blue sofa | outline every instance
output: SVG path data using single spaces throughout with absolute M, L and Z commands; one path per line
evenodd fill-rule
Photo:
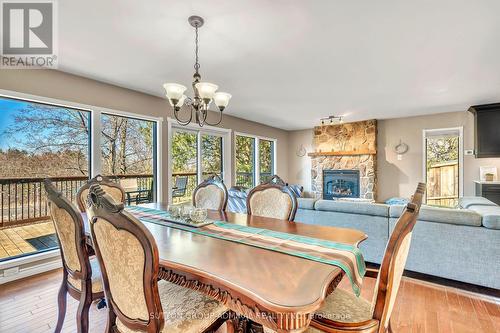
M 418 220 L 415 227 L 406 269 L 413 271 L 492 288 L 500 289 L 500 207 L 487 199 L 474 197 L 465 197 L 460 200 L 460 209 L 453 209 L 422 206 Z M 351 202 L 298 198 L 299 207 L 294 221 L 305 223 L 358 229 L 366 233 L 368 237 L 360 246 L 366 261 L 380 264 L 389 237 L 404 206 L 357 202 Z

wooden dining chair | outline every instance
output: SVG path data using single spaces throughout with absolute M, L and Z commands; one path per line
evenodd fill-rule
M 97 258 L 89 259 L 89 254 L 87 249 L 84 229 L 82 217 L 75 206 L 57 190 L 50 180 L 46 179 L 44 185 L 47 196 L 50 214 L 54 225 L 59 243 L 63 267 L 63 278 L 58 295 L 58 318 L 55 330 L 56 333 L 61 332 L 66 313 L 67 293 L 80 302 L 77 312 L 77 332 L 82 333 L 87 333 L 89 329 L 89 310 L 91 303 L 95 300 L 104 298 L 104 291 L 98 262 Z
M 247 212 L 249 215 L 253 215 L 279 219 L 293 221 L 297 210 L 297 200 L 296 196 L 286 184 L 279 176 L 275 175 L 267 182 L 255 187 L 248 193 L 247 200 Z
M 315 315 L 311 323 L 311 327 L 305 332 L 311 333 L 324 332 L 348 332 L 379 333 L 392 332 L 390 321 L 391 314 L 394 306 L 409 251 L 413 229 L 416 223 L 426 187 L 425 183 L 419 183 L 415 193 L 398 220 L 387 244 L 385 252 L 379 271 L 369 270 L 366 275 L 377 278 L 374 291 L 374 296 L 371 303 L 344 290 L 336 289 L 327 297 L 324 305 Z
M 195 291 L 162 280 L 158 281 L 159 269 L 159 259 L 158 248 L 152 235 L 143 223 L 125 211 L 123 203 L 117 203 L 98 185 L 92 185 L 89 193 L 87 212 L 90 222 L 92 238 L 103 276 L 103 282 L 108 305 L 108 320 L 106 332 L 134 333 L 139 332 L 179 332 L 192 333 L 213 331 L 223 324 L 228 309 L 216 300 Z
M 227 206 L 228 198 L 228 193 L 227 189 L 222 180 L 218 175 L 214 174 L 206 179 L 200 184 L 196 187 L 193 193 L 193 205 L 198 208 L 202 208 L 221 211 L 225 211 Z
M 99 184 L 103 190 L 107 192 L 115 201 L 125 203 L 126 198 L 126 194 L 123 188 L 117 183 L 113 181 L 109 178 L 101 175 L 97 175 L 80 188 L 77 193 L 77 201 L 78 207 L 81 212 L 85 212 L 86 206 L 85 202 L 87 199 L 90 187 L 95 184 Z

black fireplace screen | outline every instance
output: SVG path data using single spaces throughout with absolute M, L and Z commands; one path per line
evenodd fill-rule
M 359 170 L 323 170 L 323 199 L 331 199 L 341 197 L 355 198 L 359 198 L 360 194 L 360 177 Z

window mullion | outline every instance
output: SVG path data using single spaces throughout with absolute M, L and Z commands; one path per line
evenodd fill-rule
M 254 186 L 256 186 L 260 184 L 260 160 L 259 156 L 260 146 L 260 141 L 258 137 L 256 137 L 254 143 L 255 141 L 255 146 L 254 165 L 254 173 L 255 177 Z
M 202 137 L 201 131 L 197 131 L 197 183 L 199 184 L 203 181 L 202 177 L 202 173 L 201 154 L 202 149 L 201 146 L 201 135 Z
M 91 178 L 96 176 L 102 172 L 102 168 L 101 161 L 102 157 L 101 144 L 101 111 L 97 110 L 92 110 L 91 115 L 91 122 L 90 145 L 91 149 L 90 150 L 91 169 L 90 176 Z

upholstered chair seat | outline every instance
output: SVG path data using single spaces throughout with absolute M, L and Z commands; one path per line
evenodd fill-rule
M 180 333 L 193 333 L 212 332 L 221 326 L 228 318 L 225 314 L 230 311 L 223 304 L 196 291 L 160 280 L 158 247 L 152 234 L 144 224 L 132 215 L 124 211 L 124 205 L 116 202 L 99 185 L 95 184 L 90 189 L 87 213 L 90 223 L 93 242 L 103 277 L 104 290 L 107 298 L 108 314 L 107 332 L 134 333 L 144 332 L 155 333 L 165 332 Z
M 89 329 L 89 310 L 92 302 L 104 298 L 104 289 L 100 267 L 96 258 L 91 258 L 86 241 L 85 230 L 82 217 L 78 210 L 69 200 L 60 193 L 49 179 L 45 179 L 44 184 L 50 213 L 59 243 L 63 269 L 62 283 L 58 295 L 58 317 L 54 333 L 61 333 L 66 313 L 67 303 L 67 294 L 79 301 L 79 305 L 76 315 L 76 328 L 75 332 L 82 333 L 88 333 Z
M 368 301 L 361 297 L 357 297 L 351 292 L 340 289 L 336 289 L 326 299 L 324 305 L 315 313 L 319 316 L 339 322 L 362 322 L 372 318 L 372 306 Z M 307 333 L 315 333 L 322 332 L 312 327 L 305 331 Z M 272 330 L 264 327 L 264 333 L 276 333 Z
M 316 313 L 319 316 L 339 322 L 361 322 L 372 318 L 372 306 L 368 301 L 361 297 L 357 297 L 351 292 L 340 289 L 337 289 L 327 297 L 324 304 Z
M 366 277 L 377 278 L 375 286 L 373 299 L 371 303 L 346 291 L 339 289 L 334 290 L 325 300 L 324 304 L 315 314 L 309 327 L 305 332 L 309 333 L 330 332 L 359 333 L 363 332 L 392 333 L 390 322 L 390 317 L 394 306 L 410 247 L 412 232 L 417 220 L 426 186 L 424 183 L 419 183 L 410 203 L 409 202 L 398 220 L 387 244 L 383 260 L 379 271 L 367 270 Z M 274 333 L 271 329 L 264 327 L 264 333 Z
M 97 258 L 96 259 L 95 257 L 90 259 L 90 265 L 92 273 L 91 279 L 92 293 L 94 293 L 103 292 L 104 290 L 102 281 L 102 277 L 99 265 Z M 81 291 L 81 280 L 77 279 L 74 278 L 69 275 L 68 276 L 68 280 L 69 284 L 75 288 L 76 290 Z
M 194 333 L 203 332 L 212 325 L 215 320 L 229 310 L 219 302 L 196 291 L 189 289 L 164 281 L 158 281 L 158 288 L 162 306 L 165 316 L 165 324 L 162 333 Z M 116 325 L 120 333 L 142 333 L 143 331 L 132 330 L 128 328 L 117 318 Z

